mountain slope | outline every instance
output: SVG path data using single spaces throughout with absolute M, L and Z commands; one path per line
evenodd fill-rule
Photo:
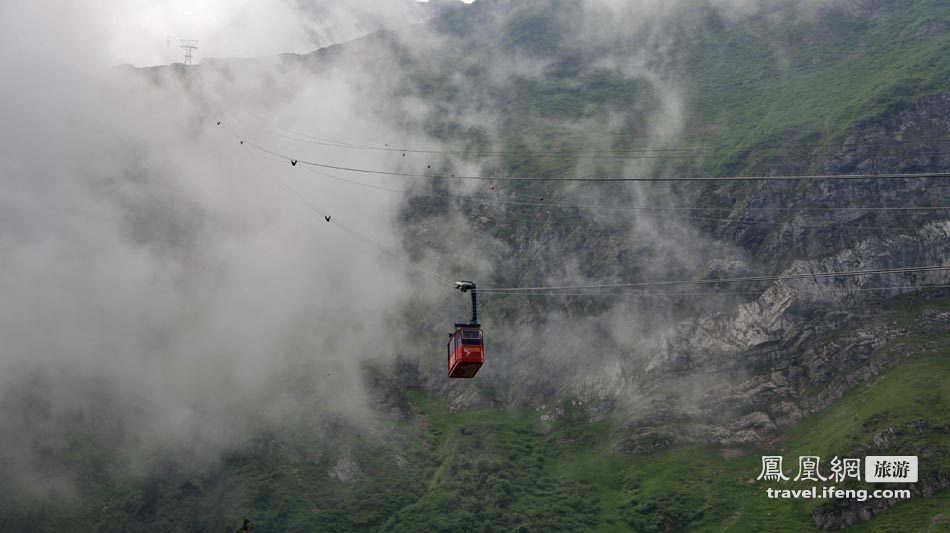
M 281 439 L 258 445 L 252 453 L 230 457 L 202 476 L 172 469 L 155 480 L 94 485 L 96 504 L 59 515 L 55 507 L 35 508 L 21 517 L 5 515 L 3 529 L 53 531 L 86 523 L 86 529 L 157 531 L 225 531 L 247 516 L 262 530 L 381 531 L 536 530 L 613 530 L 630 528 L 638 531 L 701 530 L 731 531 L 812 529 L 816 524 L 831 528 L 875 516 L 866 526 L 875 530 L 925 530 L 933 523 L 946 528 L 950 463 L 948 401 L 944 385 L 950 377 L 945 337 L 898 341 L 908 349 L 906 362 L 852 391 L 820 413 L 802 419 L 771 445 L 729 448 L 691 445 L 639 458 L 617 452 L 612 443 L 619 427 L 616 418 L 590 424 L 571 399 L 541 410 L 481 410 L 454 414 L 445 401 L 431 399 L 417 391 L 408 391 L 411 417 L 396 424 L 389 444 L 362 437 L 346 444 L 297 451 L 306 442 Z M 921 456 L 922 474 L 912 499 L 878 515 L 885 507 L 873 501 L 837 513 L 825 502 L 769 500 L 764 493 L 767 487 L 788 488 L 779 483 L 754 482 L 761 468 L 760 455 L 782 454 L 791 462 L 796 455 L 816 454 L 822 457 L 909 453 L 914 450 Z M 895 308 L 891 319 L 904 323 L 925 320 L 935 313 L 948 314 L 945 303 L 906 301 Z M 350 463 L 358 466 L 353 478 L 340 477 L 341 466 Z
M 950 279 L 943 273 L 708 285 L 666 293 L 553 297 L 484 296 L 480 308 L 488 345 L 488 362 L 473 382 L 450 382 L 444 377 L 444 329 L 468 310 L 458 294 L 412 291 L 405 306 L 385 324 L 387 347 L 363 372 L 377 412 L 370 420 L 289 418 L 265 433 L 241 435 L 217 462 L 194 465 L 159 456 L 132 472 L 102 426 L 112 412 L 48 414 L 41 380 L 23 385 L 22 417 L 68 426 L 70 441 L 40 454 L 77 472 L 78 494 L 66 503 L 0 492 L 0 531 L 70 530 L 230 531 L 248 516 L 260 530 L 701 530 L 836 529 L 904 530 L 946 526 L 948 506 L 948 354 Z M 433 152 L 388 153 L 373 163 L 407 171 L 534 177 L 732 175 L 947 171 L 950 167 L 950 8 L 945 1 L 753 2 L 751 9 L 723 10 L 720 2 L 672 2 L 668 11 L 616 12 L 611 2 L 483 0 L 446 12 L 423 28 L 381 33 L 306 55 L 129 72 L 170 90 L 188 90 L 208 113 L 194 121 L 211 125 L 219 116 L 212 88 L 238 101 L 279 98 L 297 89 L 269 71 L 277 67 L 317 79 L 361 73 L 358 100 L 375 122 L 401 133 L 388 146 L 437 146 Z M 428 180 L 394 191 L 401 206 L 393 222 L 408 255 L 445 275 L 505 287 L 614 283 L 816 273 L 950 263 L 950 225 L 946 211 L 861 210 L 813 207 L 947 206 L 948 181 L 891 181 L 602 185 L 518 182 L 466 186 L 447 180 Z M 768 500 L 757 476 L 761 455 L 868 455 L 919 454 L 924 475 L 910 502 L 793 502 Z M 211 86 L 202 73 L 220 73 L 223 87 Z

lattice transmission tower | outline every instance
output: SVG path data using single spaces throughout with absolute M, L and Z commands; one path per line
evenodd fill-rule
M 180 39 L 180 46 L 184 51 L 184 64 L 189 65 L 193 64 L 193 51 L 198 49 L 197 40 L 192 40 Z

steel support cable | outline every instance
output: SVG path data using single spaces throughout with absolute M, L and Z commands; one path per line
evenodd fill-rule
M 562 293 L 534 292 L 513 293 L 499 292 L 486 292 L 483 296 L 503 297 L 507 296 L 544 297 L 575 297 L 579 298 L 594 297 L 652 297 L 656 298 L 669 297 L 695 297 L 716 296 L 761 295 L 769 289 L 759 290 L 760 291 L 716 292 L 711 291 L 688 293 L 644 292 L 606 292 L 594 293 L 584 292 Z M 913 285 L 909 286 L 879 287 L 868 287 L 843 289 L 823 289 L 807 290 L 784 286 L 784 288 L 796 293 L 809 294 L 813 295 L 831 293 L 903 290 L 916 290 L 950 288 L 950 285 Z
M 703 278 L 687 280 L 679 280 L 610 284 L 602 284 L 558 286 L 516 287 L 480 287 L 479 292 L 484 293 L 520 293 L 542 291 L 565 290 L 608 289 L 658 287 L 693 284 L 702 285 L 725 283 L 755 282 L 764 281 L 778 281 L 802 279 L 837 277 L 853 277 L 867 275 L 879 275 L 930 272 L 939 271 L 950 271 L 950 265 L 932 265 L 934 266 L 911 267 L 888 269 L 876 269 L 856 271 L 823 272 L 768 276 L 755 276 L 713 279 Z

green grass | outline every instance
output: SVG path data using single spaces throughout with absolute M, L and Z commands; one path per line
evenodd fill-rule
M 821 455 L 827 462 L 834 454 L 846 455 L 852 445 L 863 443 L 883 427 L 900 427 L 926 418 L 934 427 L 946 423 L 950 399 L 945 391 L 950 380 L 950 358 L 941 354 L 927 356 L 904 364 L 848 394 L 829 409 L 796 425 L 780 449 L 745 449 L 746 457 L 733 460 L 722 459 L 718 450 L 697 446 L 685 447 L 643 458 L 620 457 L 605 450 L 607 432 L 603 427 L 590 428 L 598 441 L 578 448 L 563 450 L 554 433 L 549 443 L 554 456 L 548 466 L 555 475 L 596 486 L 601 505 L 599 528 L 609 530 L 622 524 L 638 530 L 668 530 L 688 526 L 693 530 L 798 530 L 814 528 L 809 513 L 814 504 L 806 501 L 782 502 L 768 499 L 763 492 L 767 485 L 750 481 L 759 473 L 761 455 L 780 453 L 792 461 L 799 455 Z M 943 450 L 942 460 L 922 458 L 924 470 L 950 472 L 946 459 L 947 445 L 939 433 L 908 438 L 896 444 L 895 453 L 927 448 Z M 916 500 L 898 506 L 903 515 L 913 508 L 932 509 L 934 504 L 925 500 Z M 886 523 L 893 521 L 885 514 L 874 520 Z
M 868 522 L 856 524 L 848 529 L 849 532 L 862 533 L 866 532 L 885 533 L 902 533 L 912 531 L 929 532 L 936 533 L 950 531 L 950 490 L 944 490 L 930 498 L 916 499 L 909 503 L 903 503 L 898 505 Z
M 587 424 L 569 401 L 560 402 L 565 414 L 555 422 L 543 422 L 537 410 L 491 409 L 452 414 L 447 403 L 415 391 L 405 391 L 418 418 L 408 422 L 379 421 L 384 440 L 346 429 L 333 447 L 307 438 L 281 438 L 309 454 L 239 453 L 202 472 L 166 467 L 150 478 L 123 475 L 112 458 L 78 445 L 74 460 L 92 472 L 76 505 L 0 500 L 0 531 L 232 531 L 244 516 L 254 519 L 257 531 L 476 530 L 800 531 L 814 529 L 810 513 L 820 502 L 768 500 L 765 483 L 755 482 L 762 455 L 782 454 L 789 469 L 799 455 L 844 456 L 885 428 L 898 428 L 892 453 L 920 454 L 922 471 L 950 474 L 950 442 L 938 429 L 950 425 L 950 354 L 946 337 L 901 340 L 918 355 L 853 389 L 827 409 L 799 421 L 773 448 L 742 447 L 743 456 L 726 460 L 719 449 L 694 444 L 642 457 L 625 456 L 612 451 L 616 419 Z M 796 22 L 764 18 L 693 33 L 660 69 L 685 90 L 687 135 L 682 144 L 721 147 L 694 160 L 653 161 L 655 169 L 688 169 L 712 173 L 738 173 L 775 160 L 794 142 L 834 142 L 863 122 L 886 116 L 899 106 L 945 89 L 950 76 L 950 35 L 914 35 L 928 20 L 950 20 L 950 4 L 937 0 L 898 2 L 880 17 Z M 559 49 L 555 41 L 533 43 L 535 53 L 566 56 L 539 77 L 515 77 L 501 86 L 485 88 L 485 99 L 503 118 L 491 128 L 462 126 L 447 111 L 466 104 L 464 86 L 480 87 L 496 48 L 472 49 L 464 59 L 446 57 L 447 67 L 410 76 L 410 93 L 423 95 L 439 112 L 425 120 L 425 129 L 435 136 L 473 150 L 508 150 L 497 162 L 501 173 L 531 176 L 572 176 L 578 171 L 571 159 L 542 157 L 545 150 L 623 149 L 640 146 L 659 95 L 642 77 L 628 77 L 572 59 L 576 51 Z M 852 529 L 859 531 L 925 531 L 940 512 L 950 524 L 950 490 L 928 498 L 913 498 Z M 577 223 L 576 213 L 528 207 L 511 211 L 510 218 L 493 229 L 498 237 L 514 240 L 534 226 L 556 230 Z M 886 315 L 899 325 L 910 325 L 925 307 L 948 311 L 948 303 L 916 299 Z M 548 26 L 543 14 L 519 22 L 499 46 L 517 46 Z M 343 452 L 360 464 L 361 478 L 348 485 L 330 479 L 328 471 Z M 617 174 L 625 161 L 601 161 L 589 174 Z M 820 165 L 828 150 L 814 147 L 801 153 L 810 166 Z M 514 183 L 515 192 L 552 194 L 556 187 Z M 613 132 L 604 126 L 611 114 L 622 114 L 630 125 Z M 905 429 L 923 421 L 926 429 L 918 434 Z M 724 190 L 741 198 L 743 185 Z
M 895 106 L 921 96 L 943 91 L 950 72 L 950 36 L 943 34 L 920 37 L 908 36 L 908 30 L 928 20 L 950 20 L 950 10 L 945 3 L 924 0 L 904 3 L 878 19 L 842 18 L 834 21 L 834 32 L 812 23 L 787 24 L 787 19 L 765 19 L 748 21 L 734 31 L 711 34 L 708 42 L 698 41 L 680 68 L 680 76 L 702 90 L 690 95 L 694 120 L 719 125 L 714 134 L 695 139 L 730 148 L 718 152 L 712 163 L 720 169 L 734 169 L 745 165 L 744 156 L 751 152 L 802 140 L 834 141 L 861 122 L 885 115 Z M 823 150 L 807 154 L 814 164 L 820 163 Z
M 812 20 L 803 15 L 788 1 L 777 17 L 761 16 L 735 23 L 721 20 L 699 1 L 677 16 L 668 31 L 677 37 L 672 49 L 650 61 L 649 71 L 679 89 L 683 105 L 683 138 L 663 148 L 704 147 L 702 152 L 647 154 L 658 159 L 574 159 L 569 156 L 592 150 L 649 148 L 649 131 L 669 121 L 656 113 L 667 89 L 654 86 L 638 69 L 622 72 L 583 57 L 602 58 L 602 50 L 585 50 L 583 40 L 565 33 L 560 47 L 547 39 L 556 33 L 555 15 L 535 5 L 511 26 L 515 33 L 465 49 L 465 54 L 446 56 L 436 68 L 422 69 L 408 78 L 417 85 L 406 90 L 425 93 L 437 109 L 426 118 L 427 130 L 460 147 L 472 144 L 472 136 L 457 120 L 461 109 L 493 110 L 497 119 L 478 140 L 478 147 L 507 152 L 495 158 L 481 158 L 487 174 L 536 177 L 617 176 L 625 173 L 730 175 L 819 171 L 844 137 L 867 123 L 890 117 L 902 106 L 945 90 L 950 76 L 950 36 L 945 31 L 918 35 L 917 30 L 931 22 L 950 21 L 950 6 L 938 0 L 917 0 L 885 4 L 875 16 L 848 16 L 843 2 Z M 574 226 L 583 218 L 576 213 L 528 206 L 507 207 L 504 219 L 485 228 L 491 235 L 512 244 L 541 226 L 555 232 Z M 510 54 L 525 35 L 542 36 L 543 45 L 530 51 L 549 67 L 527 76 L 515 73 L 499 81 L 487 75 L 493 60 Z M 504 186 L 514 192 L 553 198 L 570 190 L 564 183 L 516 182 Z M 713 194 L 723 206 L 730 197 L 744 198 L 751 188 L 747 183 L 718 184 Z M 645 44 L 637 41 L 615 51 L 619 57 L 641 57 Z M 783 191 L 783 200 L 791 205 L 811 184 L 797 184 Z M 946 137 L 942 131 L 919 132 L 919 136 Z M 898 154 L 907 147 L 894 145 L 887 152 Z M 562 157 L 546 156 L 553 149 Z M 473 95 L 466 87 L 478 87 Z
M 906 327 L 913 323 L 924 309 L 931 309 L 935 311 L 942 312 L 950 311 L 950 301 L 943 299 L 937 299 L 927 298 L 938 288 L 931 290 L 924 290 L 916 294 L 905 297 L 901 305 L 883 316 L 894 321 L 897 325 Z
M 913 36 L 913 29 L 928 21 L 950 19 L 950 7 L 936 0 L 920 0 L 886 8 L 884 15 L 875 18 L 839 16 L 834 20 L 788 22 L 795 19 L 795 8 L 789 7 L 782 18 L 763 17 L 745 21 L 738 26 L 722 25 L 710 32 L 700 6 L 694 6 L 679 29 L 689 33 L 692 24 L 702 27 L 695 38 L 683 40 L 668 64 L 659 64 L 685 88 L 690 118 L 695 122 L 724 126 L 713 137 L 736 150 L 724 154 L 726 159 L 754 146 L 793 136 L 799 138 L 813 132 L 833 139 L 861 120 L 878 116 L 892 105 L 942 90 L 950 70 L 950 35 Z M 599 117 L 603 111 L 656 103 L 650 85 L 638 77 L 623 78 L 599 68 L 575 68 L 567 78 L 555 70 L 540 79 L 515 79 L 510 89 L 501 89 L 508 105 L 506 117 L 513 132 L 537 132 L 540 118 L 557 117 L 551 125 L 565 128 L 565 118 L 574 121 L 585 117 Z
M 826 465 L 833 455 L 848 456 L 854 446 L 868 442 L 875 433 L 886 427 L 901 428 L 925 419 L 933 429 L 950 422 L 950 358 L 946 351 L 921 355 L 859 386 L 819 414 L 804 419 L 789 430 L 778 447 L 761 449 L 745 446 L 743 458 L 723 459 L 720 450 L 701 446 L 687 446 L 644 457 L 626 457 L 610 450 L 610 436 L 614 426 L 609 421 L 587 424 L 569 418 L 545 433 L 537 433 L 538 419 L 523 411 L 504 415 L 502 424 L 519 424 L 530 429 L 534 446 L 528 460 L 537 460 L 540 447 L 545 474 L 577 487 L 590 486 L 597 502 L 596 522 L 590 530 L 609 531 L 628 528 L 639 531 L 665 531 L 686 528 L 698 531 L 745 531 L 752 530 L 797 531 L 814 529 L 810 511 L 821 502 L 771 500 L 765 494 L 766 487 L 796 488 L 794 484 L 788 486 L 754 481 L 760 470 L 761 455 L 780 454 L 786 458 L 785 470 L 793 469 L 799 455 L 820 455 Z M 946 506 L 950 493 L 944 490 L 934 498 L 915 498 L 884 513 L 862 526 L 893 530 L 904 526 L 904 531 L 923 530 L 940 511 L 950 511 Z M 890 453 L 920 454 L 922 472 L 950 472 L 950 446 L 942 432 L 899 436 Z M 483 424 L 487 411 L 450 415 L 436 400 L 421 400 L 428 412 L 434 412 L 433 431 L 440 435 L 461 431 L 470 424 Z
M 407 390 L 415 419 L 390 423 L 385 441 L 352 435 L 335 447 L 317 449 L 310 459 L 281 454 L 235 455 L 205 474 L 172 469 L 159 476 L 101 481 L 88 488 L 84 505 L 73 507 L 39 504 L 3 509 L 2 529 L 42 531 L 77 530 L 200 531 L 232 531 L 244 516 L 254 519 L 258 531 L 623 531 L 798 531 L 815 529 L 810 512 L 823 502 L 772 500 L 765 496 L 766 487 L 802 488 L 795 483 L 757 483 L 761 455 L 783 455 L 786 472 L 793 475 L 798 455 L 820 455 L 825 469 L 832 455 L 847 457 L 884 428 L 896 429 L 894 442 L 886 453 L 920 455 L 922 477 L 934 472 L 950 475 L 950 444 L 943 429 L 950 424 L 950 356 L 946 337 L 918 344 L 943 347 L 922 352 L 850 391 L 828 408 L 793 425 L 771 448 L 743 447 L 728 460 L 720 449 L 700 445 L 682 446 L 647 456 L 626 456 L 613 451 L 612 443 L 620 421 L 612 418 L 589 424 L 573 401 L 562 400 L 556 420 L 542 420 L 541 412 L 533 409 L 486 409 L 454 414 L 446 401 Z M 950 491 L 945 490 L 930 498 L 913 498 L 859 526 L 857 531 L 924 531 L 939 513 L 949 514 Z M 362 475 L 355 483 L 342 484 L 327 475 L 341 453 L 349 454 L 359 465 Z

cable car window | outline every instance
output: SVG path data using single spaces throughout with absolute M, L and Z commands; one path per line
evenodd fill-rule
M 470 346 L 477 346 L 481 344 L 481 330 L 462 330 L 462 344 Z

